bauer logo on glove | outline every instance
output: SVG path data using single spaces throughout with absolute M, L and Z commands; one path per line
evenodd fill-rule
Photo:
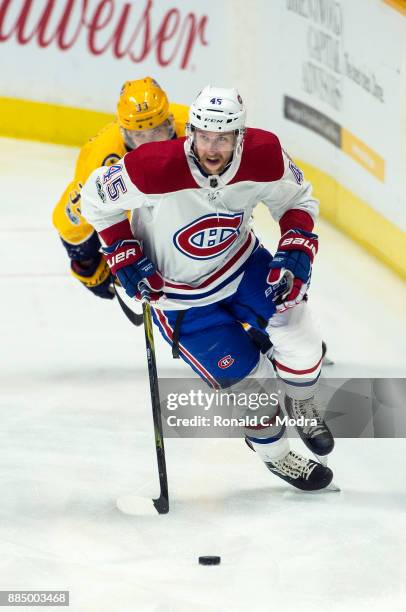
M 316 234 L 299 229 L 291 229 L 282 236 L 278 245 L 278 250 L 271 263 L 267 281 L 272 289 L 267 296 L 272 294 L 272 298 L 277 308 L 277 312 L 282 312 L 299 304 L 303 299 L 310 285 L 312 262 L 318 250 L 318 238 Z M 288 281 L 289 287 L 285 292 L 285 285 Z
M 117 269 L 117 265 L 127 260 L 132 260 L 127 263 L 131 263 L 133 260 L 133 258 L 137 258 L 137 253 L 135 248 L 128 248 L 125 250 L 123 250 L 111 256 L 106 258 L 107 263 L 110 269 Z
M 284 239 L 282 238 L 279 244 L 279 248 L 292 249 L 306 249 L 307 252 L 312 254 L 314 258 L 317 253 L 317 242 L 315 245 L 315 241 L 304 238 L 298 237 L 289 237 Z
M 151 291 L 155 293 L 154 298 L 158 299 L 162 292 L 164 284 L 162 277 L 157 270 L 155 265 L 144 255 L 140 243 L 136 240 L 118 240 L 113 245 L 106 247 L 102 247 L 102 251 L 110 268 L 112 273 L 117 277 L 129 297 L 135 297 L 138 292 L 138 286 L 140 281 L 144 281 Z

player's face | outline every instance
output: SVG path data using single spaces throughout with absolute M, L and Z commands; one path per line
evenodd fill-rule
M 126 145 L 133 150 L 142 144 L 150 142 L 157 142 L 167 140 L 171 138 L 173 134 L 172 124 L 170 120 L 166 120 L 161 124 L 153 128 L 145 130 L 133 130 L 123 129 L 122 131 Z
M 209 174 L 220 174 L 231 159 L 234 149 L 236 137 L 234 132 L 219 133 L 196 129 L 194 142 L 195 152 L 203 169 Z

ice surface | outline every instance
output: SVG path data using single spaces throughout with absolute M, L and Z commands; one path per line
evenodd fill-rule
M 406 608 L 405 572 L 406 568 L 406 444 L 404 440 L 339 440 L 330 462 L 343 493 L 306 495 L 293 490 L 271 475 L 240 440 L 167 440 L 166 447 L 172 509 L 167 516 L 127 517 L 116 508 L 117 497 L 131 493 L 152 497 L 158 493 L 143 332 L 132 327 L 115 304 L 96 299 L 68 274 L 66 256 L 51 225 L 52 206 L 72 176 L 77 149 L 1 139 L 0 269 L 1 289 L 0 351 L 1 355 L 0 390 L 0 563 L 1 589 L 70 589 L 73 612 L 171 612 L 301 610 L 404 612 Z M 329 376 L 404 376 L 406 367 L 405 286 L 398 278 L 325 223 L 320 222 L 321 247 L 314 270 L 311 300 L 319 316 L 334 364 Z M 160 373 L 180 375 L 186 372 L 183 362 L 173 361 L 167 345 L 157 337 Z M 198 566 L 198 555 L 222 555 L 220 567 Z M 260 231 L 265 244 L 275 245 L 273 221 L 269 220 L 269 231 Z

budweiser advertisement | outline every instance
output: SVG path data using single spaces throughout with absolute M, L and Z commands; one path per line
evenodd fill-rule
M 218 72 L 222 72 L 221 34 L 219 28 L 223 21 L 221 4 L 202 3 L 197 0 L 140 0 L 126 2 L 122 0 L 0 0 L 0 51 L 2 58 L 2 95 L 107 111 L 113 110 L 121 83 L 125 80 L 150 74 L 162 82 L 174 101 L 185 103 L 211 78 L 214 65 Z

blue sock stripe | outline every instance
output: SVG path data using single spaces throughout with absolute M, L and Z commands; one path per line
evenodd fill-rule
M 318 380 L 320 376 L 321 372 L 319 372 L 319 373 L 316 378 L 315 378 L 310 381 L 300 383 L 298 382 L 294 382 L 290 379 L 285 379 L 279 376 L 284 382 L 285 384 L 298 387 L 302 387 L 311 386 L 315 384 Z
M 263 444 L 268 444 L 274 442 L 275 442 L 281 438 L 284 435 L 286 428 L 285 424 L 281 429 L 279 433 L 272 437 L 266 438 L 255 438 L 247 435 L 248 440 L 249 440 L 256 443 Z

